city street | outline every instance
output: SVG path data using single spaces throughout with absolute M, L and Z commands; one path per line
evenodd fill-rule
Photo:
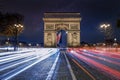
M 119 80 L 120 78 L 120 54 L 118 53 L 113 53 L 107 52 L 96 50 L 78 49 L 72 49 L 68 52 L 70 52 L 69 54 L 71 57 L 71 61 L 72 61 L 77 65 L 87 74 L 92 78 L 91 80 Z M 90 80 L 91 79 L 86 78 L 88 79 L 84 79 L 86 80 Z
M 80 0 L 52 0 L 54 1 L 46 0 L 0 0 L 0 80 L 120 80 L 120 8 L 120 0 Z
M 20 51 L 10 52 L 8 52 L 0 53 L 0 80 L 14 80 L 12 79 L 17 80 L 15 79 L 19 80 L 17 79 L 22 80 L 28 80 L 33 79 L 31 80 L 35 79 L 38 80 L 43 79 L 44 74 L 46 73 L 46 76 L 48 71 L 49 73 L 49 68 L 50 68 L 54 61 L 55 60 L 50 60 L 52 59 L 56 59 L 51 57 L 56 57 L 57 54 L 58 56 L 58 49 L 51 48 L 49 49 L 45 48 L 47 49 L 42 48 L 40 49 L 35 48 L 37 49 L 27 48 L 29 49 L 24 49 Z M 49 62 L 45 63 L 41 61 L 43 61 L 46 60 Z M 34 67 L 41 68 L 39 69 L 34 69 Z M 39 76 L 36 77 L 37 73 Z M 23 73 L 25 72 L 28 72 L 24 74 Z M 42 67 L 39 66 L 41 65 Z M 19 75 L 21 75 L 22 73 L 22 76 Z M 41 74 L 38 74 L 39 73 Z
M 104 52 L 104 51 L 89 49 L 73 48 L 73 49 L 71 48 L 67 50 L 66 49 L 48 48 L 24 48 L 18 51 L 4 52 L 2 52 L 0 54 L 0 80 L 119 80 L 120 78 L 120 54 L 116 53 Z

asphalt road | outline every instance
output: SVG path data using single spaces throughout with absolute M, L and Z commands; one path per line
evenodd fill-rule
M 49 75 L 47 73 L 51 67 L 53 63 L 55 58 L 56 58 L 56 55 L 58 55 L 58 49 L 51 48 L 49 49 L 29 49 L 21 51 L 12 52 L 8 52 L 2 53 L 0 55 L 0 80 L 44 80 L 43 77 L 45 78 L 44 74 L 45 76 Z M 40 76 L 35 76 L 38 74 Z M 40 67 L 41 66 L 43 67 Z
M 47 76 L 48 76 L 48 72 L 49 72 L 54 62 L 56 57 L 58 54 L 59 53 L 55 54 L 44 60 L 38 63 L 32 67 L 24 71 L 18 75 L 12 78 L 11 80 L 46 80 Z
M 88 50 L 76 49 L 72 49 L 74 50 L 68 51 L 71 53 L 68 53 L 68 57 L 72 57 L 68 60 L 72 60 L 69 62 L 73 62 L 77 65 L 86 73 L 88 73 L 88 75 L 92 78 L 91 80 L 93 80 L 93 79 L 95 80 L 120 80 L 120 62 L 119 64 L 120 58 L 119 59 L 120 55 L 106 52 L 103 53 L 102 51 L 102 53 L 98 51 Z M 89 80 L 91 79 L 89 78 L 87 78 L 87 74 L 84 78 L 86 77 L 87 79 L 84 80 Z M 82 78 L 84 76 L 83 74 Z
M 108 54 L 97 52 L 97 51 L 77 49 L 76 50 L 66 51 L 66 49 L 62 50 L 57 49 L 53 48 L 48 48 L 46 49 L 33 49 L 21 51 L 8 53 L 10 52 L 0 54 L 0 80 L 118 80 L 120 79 L 119 74 L 120 76 L 120 64 L 119 66 L 120 60 L 119 55 Z
M 68 54 L 68 57 L 73 70 L 75 75 L 76 75 L 77 80 L 112 80 L 110 77 L 105 75 L 101 72 L 100 72 L 93 67 L 91 67 L 91 66 L 87 64 L 83 61 L 78 58 L 75 57 L 75 56 Z

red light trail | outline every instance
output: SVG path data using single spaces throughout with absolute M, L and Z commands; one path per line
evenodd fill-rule
M 77 50 L 77 54 L 75 51 L 71 51 L 74 56 L 75 56 L 86 63 L 91 66 L 93 66 L 97 69 L 102 71 L 118 79 L 120 79 L 120 72 L 107 66 L 95 61 L 95 60 L 89 58 L 80 54 L 79 55 Z M 118 63 L 117 63 L 107 60 L 107 62 L 110 62 L 116 64 L 120 64 Z M 93 56 L 91 57 L 97 58 L 99 57 L 95 57 Z M 100 58 L 98 59 L 102 59 L 104 58 Z

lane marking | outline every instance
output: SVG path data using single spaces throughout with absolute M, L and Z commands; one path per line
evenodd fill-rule
M 77 53 L 71 53 L 78 58 L 83 61 L 87 64 L 91 66 L 97 68 L 95 69 L 99 69 L 99 71 L 102 71 L 112 76 L 113 77 L 117 78 L 115 79 L 120 79 L 120 72 L 119 71 L 114 69 L 115 68 L 111 68 L 98 62 L 97 62 L 94 60 L 86 57 Z
M 79 64 L 76 60 L 72 59 L 73 62 L 80 68 L 87 74 L 94 80 L 96 80 L 86 69 Z
M 59 58 L 60 52 L 59 52 L 52 66 L 52 67 L 48 73 L 48 75 L 46 79 L 47 80 L 52 80 L 52 77 L 54 73 L 55 68 Z
M 67 64 L 68 67 L 71 75 L 72 76 L 72 80 L 77 80 L 74 74 L 69 61 L 65 53 L 63 53 L 65 57 Z
M 22 66 L 24 66 L 23 64 L 22 66 L 18 67 L 17 69 L 13 70 L 1 76 L 0 78 L 0 80 L 9 80 L 15 76 L 19 74 L 24 71 L 33 66 L 36 64 L 55 54 L 56 54 L 57 51 L 55 53 L 51 53 L 49 54 L 49 53 L 46 56 L 41 57 L 39 60 L 36 61 L 36 62 L 32 63 L 30 65 L 25 66 L 24 68 L 21 69 Z M 19 70 L 19 71 L 16 72 L 16 70 Z M 20 69 L 20 70 L 19 69 Z

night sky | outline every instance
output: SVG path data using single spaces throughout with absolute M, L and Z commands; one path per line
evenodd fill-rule
M 0 0 L 0 11 L 4 13 L 8 12 L 11 13 L 19 13 L 23 15 L 24 15 L 24 23 L 25 29 L 21 35 L 19 37 L 20 40 L 30 42 L 39 43 L 43 43 L 43 14 L 46 12 L 79 12 L 81 15 L 82 20 L 81 23 L 81 41 L 83 41 L 91 43 L 101 42 L 104 41 L 104 36 L 100 31 L 98 28 L 99 28 L 100 24 L 105 23 L 110 23 L 113 29 L 113 36 L 117 38 L 117 40 L 120 40 L 120 29 L 117 29 L 116 26 L 116 22 L 119 17 L 120 19 L 120 0 Z

